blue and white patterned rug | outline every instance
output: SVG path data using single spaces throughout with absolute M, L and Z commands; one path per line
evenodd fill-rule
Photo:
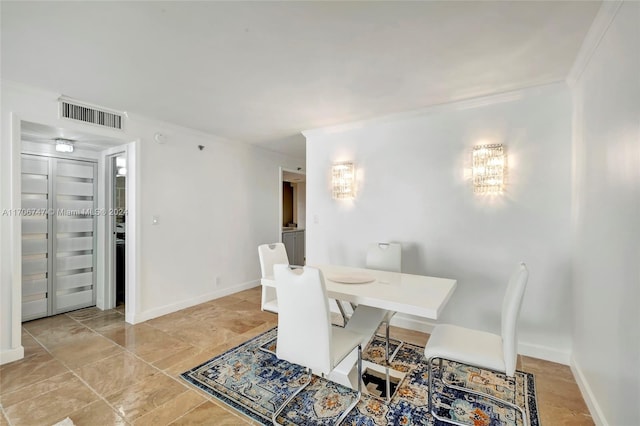
M 265 425 L 270 425 L 272 413 L 305 381 L 307 376 L 303 367 L 280 360 L 273 354 L 263 349 L 275 349 L 277 327 L 266 332 L 182 374 L 184 379 L 247 416 Z M 391 349 L 396 352 L 391 363 L 393 369 L 407 373 L 389 402 L 366 394 L 344 421 L 342 425 L 427 425 L 431 426 L 449 424 L 434 419 L 428 412 L 428 373 L 422 347 L 394 341 Z M 514 378 L 457 363 L 444 361 L 444 374 L 448 381 L 472 389 L 479 390 L 511 401 L 515 400 L 527 412 L 530 426 L 539 426 L 533 374 L 518 371 Z M 281 423 L 295 425 L 331 425 L 356 396 L 356 391 L 313 375 L 312 383 L 291 402 L 277 420 Z M 523 425 L 519 413 L 485 398 L 481 398 L 468 393 L 442 387 L 440 380 L 435 380 L 434 404 L 440 416 L 460 423 L 479 426 Z M 376 363 L 384 359 L 384 342 L 382 337 L 375 336 L 363 351 L 363 359 Z

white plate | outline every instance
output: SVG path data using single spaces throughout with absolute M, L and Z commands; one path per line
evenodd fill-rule
M 369 283 L 375 281 L 375 277 L 371 275 L 362 273 L 354 273 L 350 274 L 343 274 L 329 275 L 325 278 L 338 283 L 349 284 L 356 284 Z

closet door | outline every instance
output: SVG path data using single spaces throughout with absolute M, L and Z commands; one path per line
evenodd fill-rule
M 22 187 L 22 320 L 24 321 L 47 316 L 50 310 L 49 287 L 52 267 L 49 255 L 49 238 L 51 234 L 50 210 L 50 199 L 49 195 L 51 190 L 50 169 L 50 162 L 48 158 L 35 156 L 23 155 L 21 160 L 22 168 L 21 183 Z
M 96 293 L 96 249 L 95 245 L 96 225 L 96 164 L 91 162 L 43 157 L 23 154 L 22 163 L 22 320 L 25 321 L 95 305 Z
M 53 159 L 53 201 L 55 212 L 53 219 L 53 244 L 52 251 L 55 255 L 53 287 L 53 298 L 52 315 L 76 309 L 95 305 L 96 291 L 95 283 L 96 271 L 95 239 L 96 231 L 96 217 L 94 213 L 96 206 L 95 187 L 96 163 L 62 159 Z

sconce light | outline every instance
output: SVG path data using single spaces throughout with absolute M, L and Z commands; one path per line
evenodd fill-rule
M 354 182 L 355 178 L 354 171 L 354 167 L 353 163 L 347 162 L 337 163 L 332 166 L 332 191 L 333 199 L 353 199 L 355 194 Z
M 71 153 L 74 151 L 74 147 L 73 142 L 72 140 L 60 138 L 56 138 L 55 140 L 56 144 L 56 151 L 58 152 Z
M 504 187 L 504 180 L 505 160 L 503 144 L 493 144 L 491 145 L 484 145 L 473 147 L 473 167 L 472 165 L 473 177 L 474 193 L 483 194 L 502 194 Z

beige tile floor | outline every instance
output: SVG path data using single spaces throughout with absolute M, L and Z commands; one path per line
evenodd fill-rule
M 254 288 L 132 326 L 125 323 L 122 309 L 105 311 L 89 308 L 24 324 L 22 339 L 26 358 L 0 367 L 0 425 L 52 425 L 68 416 L 78 425 L 193 425 L 197 424 L 236 425 L 253 423 L 180 379 L 181 373 L 246 340 L 276 325 L 276 315 L 260 311 L 260 288 Z M 562 365 L 520 356 L 518 369 L 535 373 L 541 422 L 547 425 L 588 425 L 593 423 L 569 368 Z M 429 335 L 399 328 L 392 328 L 393 335 L 403 340 L 421 345 L 426 343 Z

